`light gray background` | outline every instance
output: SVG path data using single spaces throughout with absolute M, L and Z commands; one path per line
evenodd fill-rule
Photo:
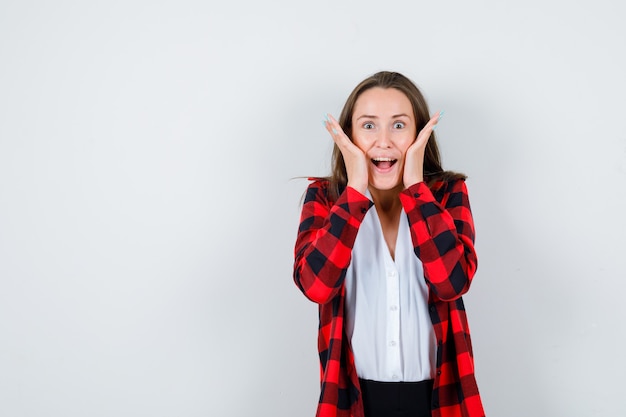
M 447 112 L 438 131 L 445 167 L 466 172 L 477 229 L 479 271 L 466 301 L 474 342 L 478 380 L 488 416 L 624 416 L 625 328 L 624 324 L 626 179 L 624 11 L 621 1 L 327 1 L 307 2 L 283 1 L 214 3 L 197 1 L 1 1 L 0 5 L 0 416 L 313 416 L 317 398 L 316 307 L 300 294 L 291 279 L 292 253 L 305 181 L 291 177 L 327 174 L 331 147 L 321 123 L 324 112 L 338 114 L 349 92 L 363 78 L 383 68 L 404 72 L 421 87 L 433 109 Z

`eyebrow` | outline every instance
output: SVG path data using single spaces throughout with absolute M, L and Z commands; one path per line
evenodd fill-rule
M 371 115 L 361 115 L 355 120 L 359 120 L 363 118 L 377 119 L 378 117 L 379 116 Z M 406 114 L 403 113 L 401 114 L 394 115 L 390 118 L 396 118 L 405 117 L 409 118 L 411 117 Z

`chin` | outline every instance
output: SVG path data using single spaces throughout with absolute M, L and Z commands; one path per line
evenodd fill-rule
M 390 180 L 392 179 L 382 179 L 373 181 L 368 185 L 374 189 L 381 191 L 390 191 L 398 189 L 399 187 L 403 187 L 402 181 L 396 179 Z

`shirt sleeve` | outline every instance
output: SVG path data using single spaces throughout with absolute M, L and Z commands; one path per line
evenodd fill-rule
M 319 304 L 325 304 L 334 298 L 339 292 L 344 281 L 346 272 L 351 260 L 351 254 L 358 230 L 368 210 L 373 204 L 368 198 L 351 187 L 347 187 L 334 204 L 329 200 L 325 181 L 315 181 L 308 186 L 304 202 L 295 247 L 294 281 L 307 298 Z
M 431 289 L 438 298 L 445 301 L 455 300 L 467 292 L 477 268 L 477 258 L 474 246 L 475 232 L 465 180 L 455 180 L 444 184 L 445 191 L 439 203 L 427 185 L 423 182 L 415 184 L 401 192 L 400 199 L 408 216 L 415 253 L 423 264 L 425 278 Z

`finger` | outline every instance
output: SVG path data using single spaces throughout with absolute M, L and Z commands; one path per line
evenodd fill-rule
M 329 133 L 330 134 L 332 139 L 336 142 L 336 140 L 337 130 L 333 127 L 332 122 L 329 117 L 331 115 L 327 114 L 324 117 L 323 124 L 325 128 Z
M 339 132 L 343 133 L 342 129 L 338 122 L 337 121 L 331 114 L 327 114 L 327 119 L 329 127 L 332 133 L 336 135 L 340 133 Z
M 442 117 L 444 112 L 442 111 L 438 111 L 429 121 L 428 123 L 431 124 L 432 128 L 432 130 L 435 130 L 437 127 Z
M 416 141 L 422 140 L 426 140 L 430 137 L 431 133 L 435 130 L 444 112 L 438 111 L 431 118 L 422 129 L 417 136 Z
M 352 143 L 348 137 L 343 131 L 341 127 L 335 118 L 331 115 L 327 113 L 327 119 L 325 123 L 327 131 L 331 134 L 331 136 L 336 144 L 341 148 L 352 145 Z
M 442 111 L 438 111 L 433 115 L 426 125 L 426 126 L 430 126 L 432 128 L 438 124 L 443 114 L 443 112 Z

